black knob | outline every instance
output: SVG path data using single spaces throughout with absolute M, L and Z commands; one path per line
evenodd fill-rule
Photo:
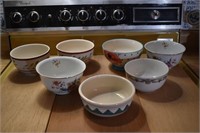
M 84 10 L 80 10 L 77 15 L 78 20 L 83 22 L 88 20 L 89 19 L 89 15 L 88 11 Z
M 40 17 L 39 13 L 35 11 L 31 11 L 29 14 L 29 20 L 34 23 L 38 22 L 40 18 Z
M 72 16 L 70 12 L 71 11 L 65 10 L 64 10 L 60 12 L 60 19 L 65 22 L 70 21 Z
M 1 27 L 4 27 L 5 25 L 4 19 L 1 15 Z
M 160 12 L 157 10 L 153 10 L 151 13 L 151 15 L 152 19 L 157 20 L 160 16 Z
M 12 22 L 16 23 L 20 23 L 22 20 L 22 16 L 20 12 L 15 12 L 11 14 L 11 18 Z
M 124 13 L 123 10 L 119 9 L 117 9 L 113 11 L 113 19 L 119 21 L 123 20 L 125 16 L 124 17 Z
M 106 19 L 107 15 L 105 11 L 101 9 L 100 9 L 96 11 L 95 16 L 96 20 L 101 21 L 107 20 Z

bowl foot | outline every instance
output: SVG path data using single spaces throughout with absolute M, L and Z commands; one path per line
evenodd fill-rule
M 112 69 L 119 71 L 125 71 L 124 68 L 124 67 L 113 65 L 112 64 Z

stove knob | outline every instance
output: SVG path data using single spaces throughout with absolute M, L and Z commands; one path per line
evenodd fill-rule
M 34 23 L 38 22 L 40 18 L 40 17 L 39 13 L 35 11 L 31 11 L 29 14 L 29 20 Z
M 101 9 L 100 9 L 96 11 L 95 16 L 96 20 L 100 21 L 104 21 L 106 19 L 107 15 L 105 11 Z
M 120 9 L 117 9 L 113 11 L 113 19 L 119 21 L 123 20 L 125 16 L 124 11 Z
M 1 24 L 2 29 L 5 25 L 4 19 L 1 15 L 1 21 L 0 19 L 1 23 Z
M 20 12 L 15 12 L 11 14 L 11 18 L 12 22 L 16 23 L 20 23 L 22 20 L 22 16 Z
M 157 20 L 160 16 L 160 12 L 157 10 L 153 10 L 151 13 L 151 15 L 152 19 Z
M 72 16 L 70 12 L 71 11 L 65 10 L 64 10 L 60 12 L 60 17 L 59 15 L 60 19 L 61 20 L 65 22 L 70 21 Z
M 88 11 L 84 10 L 80 10 L 77 15 L 77 19 L 80 21 L 84 22 L 88 20 L 89 19 L 89 15 Z

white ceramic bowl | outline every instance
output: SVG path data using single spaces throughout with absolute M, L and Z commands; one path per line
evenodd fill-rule
M 86 67 L 85 63 L 79 59 L 73 57 L 55 56 L 57 57 L 52 57 L 44 60 L 38 63 L 36 67 L 36 71 L 38 72 L 43 83 L 48 90 L 54 92 L 55 94 L 62 95 L 70 93 L 72 90 L 77 89 L 80 83 L 80 78 L 81 78 Z
M 135 94 L 135 88 L 133 84 L 128 80 L 127 79 L 120 76 L 113 75 L 107 74 L 103 74 L 101 75 L 97 75 L 89 78 L 82 82 L 79 87 L 79 93 L 82 100 L 84 106 L 86 110 L 95 115 L 105 117 L 110 117 L 115 116 L 121 114 L 127 110 L 131 104 L 133 99 L 133 95 Z
M 148 58 L 158 59 L 158 60 L 162 61 L 167 64 L 170 69 L 178 64 L 181 59 L 183 54 L 186 49 L 185 46 L 179 43 L 171 41 L 167 41 L 155 40 L 157 41 L 152 41 L 145 44 L 145 50 L 146 48 Z
M 102 46 L 105 57 L 109 60 L 112 64 L 113 69 L 120 70 L 124 70 L 124 65 L 129 61 L 140 57 L 141 53 L 143 49 L 143 45 L 139 42 L 134 40 L 128 39 L 112 39 L 105 42 L 104 42 Z
M 58 55 L 63 56 L 68 56 L 75 57 L 79 59 L 80 59 L 86 63 L 90 60 L 93 55 L 94 47 L 94 43 L 88 40 L 82 39 L 69 39 L 71 40 L 66 40 L 61 42 L 56 45 L 56 47 Z
M 11 59 L 18 70 L 19 70 L 24 73 L 28 75 L 37 75 L 35 68 L 38 62 L 42 61 L 44 59 L 48 58 L 50 56 L 49 51 L 50 51 L 50 47 L 44 44 L 34 43 L 32 44 L 27 44 L 19 46 L 11 50 L 10 55 Z
M 129 62 L 125 65 L 125 70 L 127 79 L 128 79 L 134 84 L 136 89 L 143 92 L 151 92 L 156 90 L 162 87 L 166 80 L 168 73 L 169 69 L 167 65 L 164 63 L 158 60 L 145 58 L 140 58 L 142 59 L 136 59 Z

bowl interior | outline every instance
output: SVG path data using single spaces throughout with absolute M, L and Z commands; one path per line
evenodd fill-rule
M 40 75 L 53 78 L 65 78 L 72 77 L 81 73 L 85 70 L 86 66 L 84 62 L 80 60 L 73 57 L 53 57 L 44 60 L 38 63 L 36 67 L 36 70 Z
M 71 53 L 75 53 L 82 52 L 90 50 L 94 48 L 94 46 L 93 42 L 87 40 L 81 39 L 72 39 L 70 40 L 63 41 L 59 43 L 58 43 L 56 47 L 57 49 L 58 50 L 64 52 Z
M 183 53 L 185 51 L 185 47 L 181 44 L 175 42 L 169 41 L 152 41 L 147 43 L 146 43 L 144 47 L 145 47 L 146 50 L 151 52 L 153 53 L 168 54 L 176 54 Z
M 83 97 L 89 101 L 94 103 L 106 105 L 107 104 L 116 104 L 125 101 L 126 99 L 130 99 L 130 97 L 132 97 L 135 90 L 134 91 L 134 86 L 128 81 L 124 78 L 120 78 L 115 76 L 102 75 L 100 76 L 95 76 L 88 79 L 83 82 L 80 87 L 81 88 L 79 91 Z
M 17 59 L 28 59 L 38 57 L 43 55 L 49 52 L 50 49 L 49 46 L 48 46 L 44 44 L 27 44 L 25 45 L 19 46 L 15 48 L 10 52 L 10 56 Z
M 125 65 L 125 70 L 127 74 L 128 72 L 128 74 L 138 78 L 147 79 L 153 79 L 163 76 L 167 74 L 169 70 L 168 66 L 164 63 L 160 61 L 152 59 L 137 59 L 133 60 L 129 62 Z
M 111 39 L 113 40 L 109 40 L 103 43 L 102 47 L 104 48 L 102 49 L 112 52 L 117 52 L 121 53 L 134 52 L 142 49 L 143 47 L 143 45 L 139 42 L 134 40 L 128 39 Z

